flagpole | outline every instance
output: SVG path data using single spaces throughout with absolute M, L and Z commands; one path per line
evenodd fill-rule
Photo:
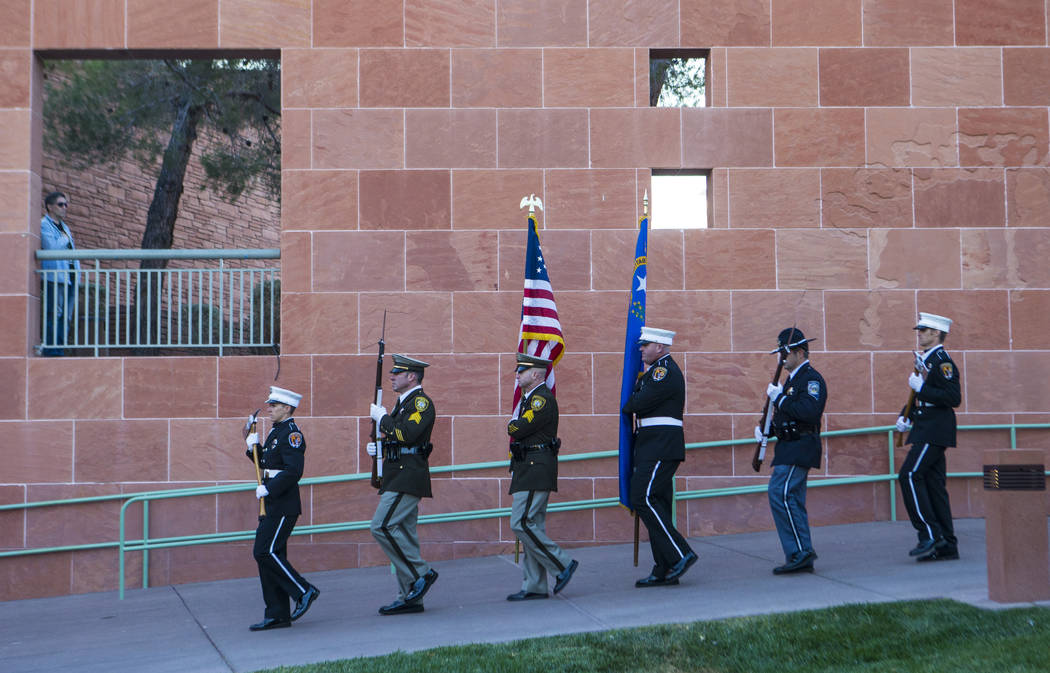
M 633 511 L 634 522 L 633 541 L 633 563 L 634 567 L 638 567 L 639 559 L 640 527 L 640 519 L 637 511 Z M 648 227 L 648 193 L 646 188 L 643 197 L 643 221 Z M 637 421 L 635 418 L 635 430 L 637 430 Z

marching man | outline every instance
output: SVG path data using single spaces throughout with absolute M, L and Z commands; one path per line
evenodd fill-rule
M 253 460 L 257 450 L 259 465 L 262 471 L 262 483 L 256 488 L 256 497 L 265 502 L 265 513 L 260 516 L 253 551 L 258 567 L 265 605 L 264 620 L 249 627 L 253 631 L 290 627 L 292 622 L 303 616 L 321 592 L 301 576 L 286 558 L 287 541 L 301 512 L 301 503 L 298 485 L 304 470 L 305 439 L 292 416 L 302 396 L 287 389 L 271 386 L 267 404 L 273 426 L 260 448 L 258 434 L 253 432 L 246 437 L 248 459 Z M 295 596 L 296 607 L 290 611 L 289 598 Z
M 506 597 L 509 602 L 548 598 L 548 573 L 555 576 L 554 594 L 559 593 L 568 583 L 579 565 L 546 534 L 545 519 L 550 492 L 557 491 L 559 439 L 557 435 L 559 418 L 557 401 L 545 382 L 547 370 L 553 361 L 521 353 L 517 353 L 516 381 L 523 392 L 518 413 L 509 421 L 507 431 L 511 438 L 511 478 L 510 492 L 513 499 L 510 526 L 524 549 L 522 590 Z
M 422 599 L 439 575 L 422 557 L 416 525 L 420 498 L 432 496 L 428 459 L 433 447 L 430 441 L 436 414 L 433 402 L 422 389 L 421 383 L 427 363 L 395 353 L 390 373 L 390 381 L 395 392 L 399 393 L 398 401 L 390 412 L 375 403 L 370 405 L 370 415 L 383 435 L 380 446 L 369 442 L 368 453 L 373 456 L 381 449 L 383 457 L 383 471 L 379 503 L 371 523 L 371 533 L 395 568 L 399 591 L 398 599 L 378 609 L 381 615 L 415 613 L 424 611 Z
M 913 371 L 908 378 L 909 387 L 915 392 L 912 408 L 901 412 L 896 425 L 899 432 L 910 432 L 907 441 L 912 445 L 898 475 L 903 499 L 912 524 L 918 535 L 919 544 L 908 553 L 921 562 L 959 559 L 946 483 L 945 449 L 956 445 L 956 420 L 954 408 L 961 403 L 960 372 L 942 345 L 950 329 L 952 320 L 935 314 L 921 313 L 916 325 L 918 344 L 922 350 L 921 365 L 925 375 Z

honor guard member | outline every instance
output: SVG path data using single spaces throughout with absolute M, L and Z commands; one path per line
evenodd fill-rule
M 568 583 L 579 565 L 547 535 L 545 527 L 546 512 L 550 492 L 557 490 L 559 439 L 557 435 L 559 417 L 557 400 L 545 383 L 547 368 L 552 364 L 551 360 L 520 353 L 517 356 L 516 381 L 523 394 L 516 415 L 508 422 L 507 431 L 511 439 L 511 455 L 510 470 L 512 474 L 510 493 L 513 497 L 510 525 L 524 550 L 522 590 L 507 597 L 508 602 L 548 598 L 548 572 L 555 577 L 554 594 L 559 593 Z
M 896 421 L 898 432 L 910 432 L 907 439 L 911 446 L 898 475 L 902 495 L 910 520 L 918 535 L 918 545 L 908 553 L 920 562 L 959 559 L 946 483 L 945 449 L 956 445 L 956 418 L 954 409 L 961 403 L 961 377 L 958 369 L 943 347 L 943 343 L 950 330 L 952 320 L 935 314 L 921 313 L 916 325 L 918 345 L 923 351 L 921 358 L 923 374 L 913 371 L 908 378 L 909 387 L 915 392 L 914 403 L 906 419 L 904 409 Z
M 675 332 L 643 326 L 638 344 L 646 370 L 638 380 L 622 412 L 635 414 L 637 423 L 634 450 L 634 467 L 630 482 L 630 505 L 646 526 L 655 564 L 649 576 L 637 581 L 635 586 L 639 588 L 678 584 L 680 578 L 697 559 L 697 555 L 672 523 L 673 483 L 675 473 L 685 456 L 683 422 L 685 395 L 685 380 L 678 366 L 669 353 Z
M 286 559 L 287 541 L 301 512 L 301 504 L 298 483 L 304 472 L 305 437 L 292 417 L 302 395 L 272 385 L 267 401 L 272 427 L 259 451 L 259 466 L 262 471 L 262 484 L 256 488 L 256 498 L 264 498 L 265 514 L 259 517 L 253 550 L 259 573 L 265 605 L 264 620 L 249 627 L 252 632 L 287 627 L 306 612 L 321 592 L 301 576 Z M 253 460 L 253 447 L 259 443 L 258 434 L 253 432 L 246 438 L 248 459 Z M 289 609 L 291 596 L 297 600 L 294 610 Z
M 420 612 L 424 610 L 422 599 L 439 575 L 421 556 L 417 530 L 418 505 L 422 497 L 432 497 L 428 458 L 432 450 L 431 435 L 436 414 L 432 400 L 426 395 L 421 386 L 427 363 L 395 353 L 389 379 L 394 391 L 399 393 L 398 401 L 389 413 L 382 405 L 370 404 L 370 415 L 383 435 L 378 447 L 369 442 L 368 451 L 371 456 L 378 450 L 382 452 L 384 462 L 379 504 L 371 523 L 371 533 L 394 566 L 399 587 L 398 599 L 380 608 L 378 613 L 385 615 Z
M 774 408 L 770 436 L 777 437 L 768 494 L 771 511 L 786 560 L 785 564 L 774 568 L 774 575 L 813 571 L 813 563 L 818 558 L 812 547 L 806 505 L 808 470 L 821 467 L 821 448 L 820 427 L 827 398 L 827 389 L 824 379 L 810 364 L 808 343 L 816 339 L 806 339 L 801 330 L 793 327 L 781 331 L 778 337 L 778 348 L 772 352 L 782 358 L 789 373 L 785 383 L 769 383 L 766 392 Z M 761 429 L 756 426 L 756 439 L 761 440 Z

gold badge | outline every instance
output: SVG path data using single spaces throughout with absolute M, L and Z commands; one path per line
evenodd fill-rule
M 943 377 L 947 380 L 952 380 L 954 373 L 954 369 L 952 363 L 944 363 L 940 366 Z
M 414 404 L 415 407 L 418 412 L 422 412 L 426 410 L 429 405 L 428 400 L 424 397 L 415 397 Z
M 660 366 L 661 367 L 656 367 L 653 371 L 652 379 L 655 381 L 659 381 L 663 380 L 666 376 L 668 372 L 667 368 Z
M 545 399 L 541 397 L 537 396 L 532 399 L 530 403 L 532 410 L 537 411 L 541 410 L 545 404 Z

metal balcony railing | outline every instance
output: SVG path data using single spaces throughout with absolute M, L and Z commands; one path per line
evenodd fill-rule
M 279 267 L 249 266 L 246 260 L 280 259 L 280 249 L 190 249 L 168 250 L 126 249 L 37 250 L 37 260 L 80 260 L 81 270 L 37 269 L 41 279 L 41 324 L 38 354 L 50 349 L 64 349 L 78 355 L 107 355 L 111 349 L 215 349 L 221 357 L 226 349 L 270 348 L 279 343 L 280 297 Z M 123 268 L 101 268 L 141 260 L 189 260 L 188 265 L 161 269 Z M 206 266 L 194 264 L 204 260 L 218 260 Z M 65 319 L 55 307 L 63 304 Z

